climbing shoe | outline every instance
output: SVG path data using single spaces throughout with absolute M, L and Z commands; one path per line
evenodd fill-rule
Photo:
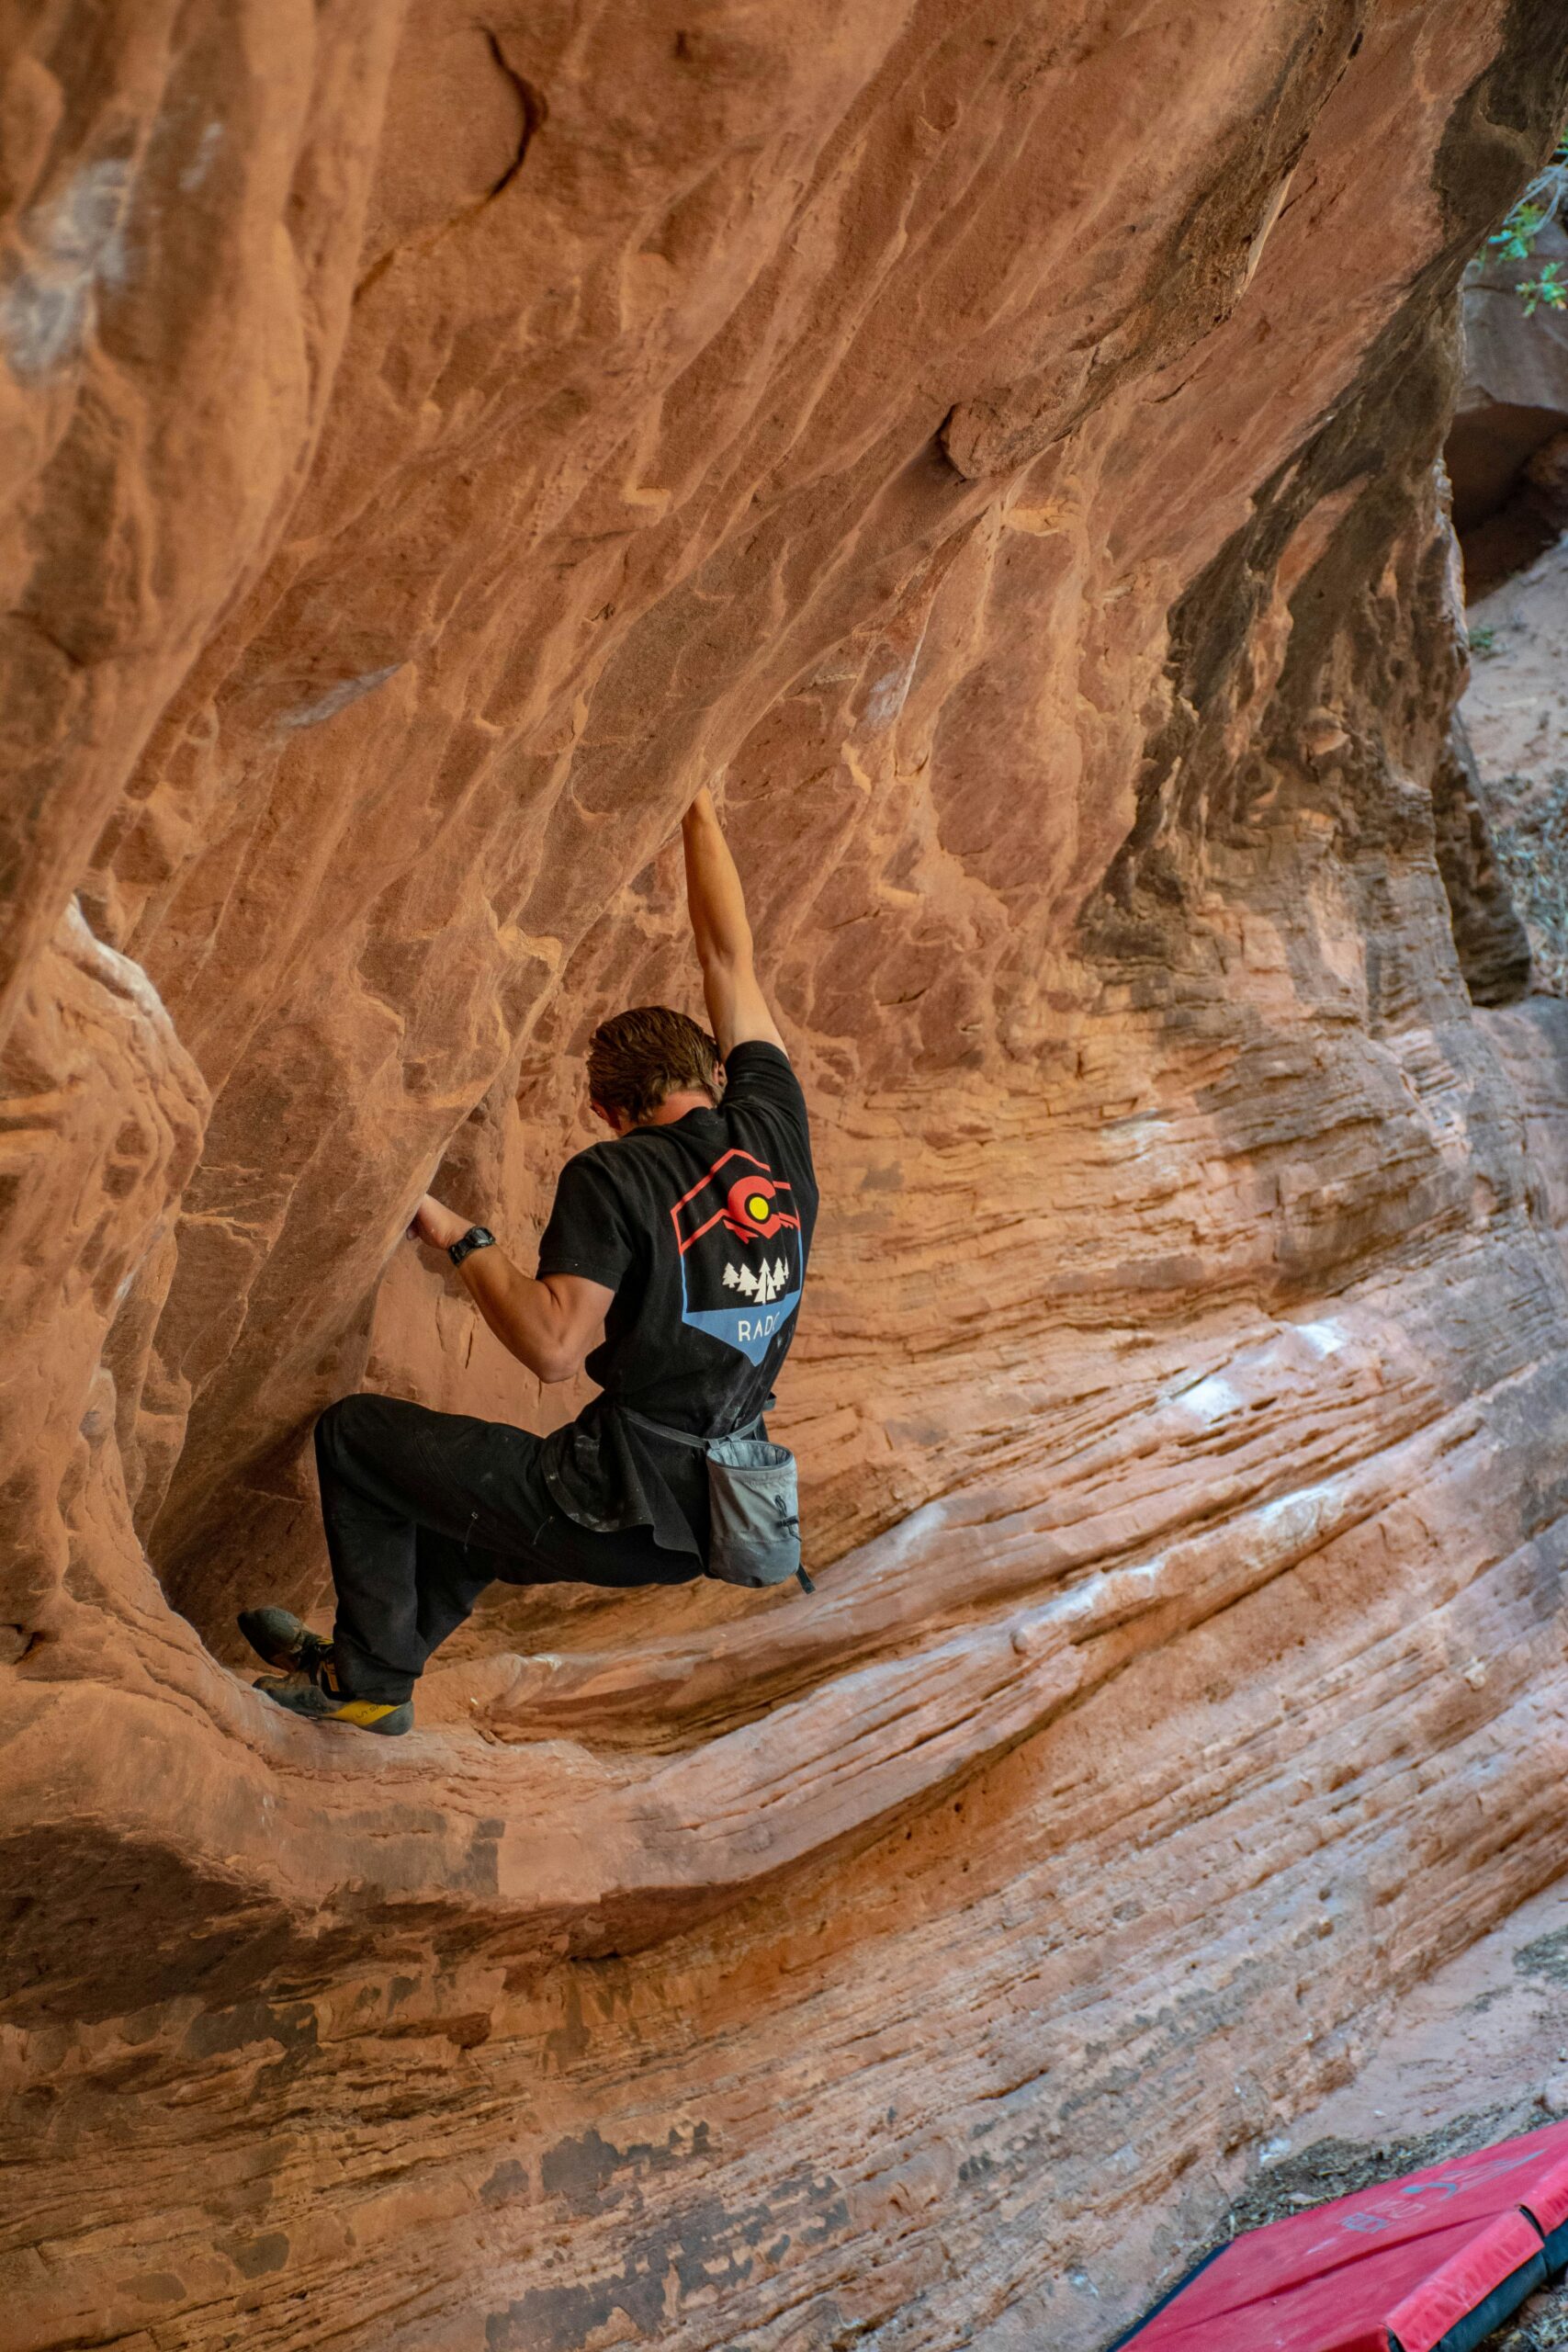
M 299 1617 L 279 1606 L 270 1606 L 240 1611 L 237 1625 L 251 1647 L 266 1664 L 288 1675 L 303 1671 L 313 1673 L 332 1655 L 331 1642 L 310 1631 Z
M 259 1677 L 254 1687 L 277 1704 L 308 1720 L 328 1724 L 345 1724 L 388 1736 L 406 1733 L 413 1724 L 412 1700 L 395 1703 L 355 1698 L 333 1687 L 329 1666 L 323 1661 L 313 1669 L 307 1668 L 279 1677 Z

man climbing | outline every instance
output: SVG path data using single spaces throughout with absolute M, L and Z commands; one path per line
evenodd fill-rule
M 330 1643 L 276 1606 L 242 1612 L 240 1630 L 277 1674 L 256 1686 L 296 1714 L 392 1735 L 411 1727 L 413 1687 L 427 1660 L 492 1583 L 682 1584 L 708 1570 L 744 1583 L 772 1582 L 798 1569 L 790 1457 L 766 1442 L 760 1419 L 793 1335 L 818 1203 L 805 1101 L 757 978 L 742 889 L 707 790 L 701 791 L 682 821 L 688 909 L 714 1035 L 664 1006 L 626 1011 L 595 1030 L 587 1057 L 591 1105 L 612 1134 L 566 1164 L 531 1280 L 480 1227 L 427 1193 L 410 1236 L 447 1253 L 482 1316 L 508 1350 L 544 1382 L 567 1381 L 585 1366 L 602 1391 L 570 1425 L 548 1437 L 375 1395 L 352 1395 L 323 1413 L 314 1432 L 322 1512 L 337 1598 Z

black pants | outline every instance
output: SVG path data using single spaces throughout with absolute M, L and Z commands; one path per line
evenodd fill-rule
M 314 1433 L 321 1506 L 337 1599 L 333 1646 L 340 1684 L 355 1697 L 396 1703 L 407 1698 L 432 1653 L 465 1619 L 495 1579 L 527 1585 L 572 1581 L 617 1588 L 689 1581 L 702 1572 L 694 1556 L 660 1549 L 646 1528 L 613 1534 L 586 1530 L 559 1512 L 544 1482 L 539 1438 L 511 1426 L 436 1412 L 400 1399 L 361 1394 L 346 1397 L 321 1415 Z

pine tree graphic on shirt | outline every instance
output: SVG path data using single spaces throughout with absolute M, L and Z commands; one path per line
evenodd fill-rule
M 764 1263 L 755 1273 L 748 1267 L 737 1267 L 733 1262 L 726 1263 L 723 1278 L 725 1287 L 737 1290 L 751 1303 L 765 1306 L 781 1296 L 788 1284 L 789 1273 L 784 1259 L 780 1258 L 771 1267 Z

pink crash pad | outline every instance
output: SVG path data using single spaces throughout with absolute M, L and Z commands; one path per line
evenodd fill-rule
M 1568 2123 L 1562 2123 L 1322 2205 L 1247 2233 L 1218 2251 L 1111 2350 L 1133 2352 L 1468 2352 L 1545 2278 L 1568 2261 Z

